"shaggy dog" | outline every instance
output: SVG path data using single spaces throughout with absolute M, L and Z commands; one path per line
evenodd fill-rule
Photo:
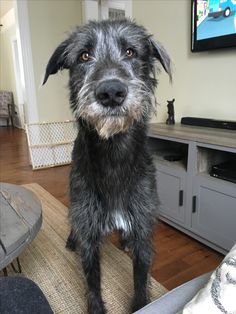
M 132 311 L 136 311 L 148 303 L 148 274 L 151 262 L 152 250 L 151 238 L 157 215 L 158 205 L 158 199 L 156 190 L 155 169 L 148 148 L 147 126 L 151 114 L 155 109 L 154 90 L 157 84 L 155 76 L 155 60 L 159 61 L 171 78 L 170 59 L 162 46 L 155 41 L 146 29 L 129 20 L 115 21 L 90 22 L 86 25 L 79 27 L 55 50 L 48 63 L 44 80 L 44 84 L 50 75 L 55 73 L 59 70 L 68 69 L 70 76 L 69 82 L 71 107 L 75 115 L 78 126 L 78 135 L 74 144 L 70 182 L 71 206 L 70 210 L 71 232 L 66 246 L 74 250 L 79 242 L 80 247 L 81 259 L 88 286 L 88 311 L 92 314 L 100 314 L 105 313 L 105 307 L 101 295 L 100 255 L 99 250 L 102 237 L 114 230 L 121 230 L 123 240 L 130 250 L 133 258 L 134 296 Z

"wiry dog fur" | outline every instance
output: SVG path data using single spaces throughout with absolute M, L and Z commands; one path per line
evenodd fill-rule
M 79 130 L 73 151 L 70 189 L 71 195 L 70 217 L 71 221 L 71 233 L 68 239 L 67 246 L 74 250 L 79 241 L 80 247 L 81 259 L 88 286 L 88 311 L 93 314 L 105 313 L 105 307 L 101 296 L 99 247 L 103 236 L 114 230 L 121 230 L 123 239 L 130 249 L 133 257 L 134 292 L 133 311 L 143 307 L 148 301 L 148 273 L 151 261 L 152 250 L 151 239 L 154 225 L 156 221 L 158 205 L 155 176 L 155 169 L 149 152 L 147 140 L 147 125 L 151 114 L 155 107 L 154 89 L 157 83 L 155 76 L 155 61 L 158 59 L 171 78 L 170 60 L 162 46 L 156 42 L 144 28 L 129 20 L 115 21 L 89 22 L 87 25 L 79 27 L 55 50 L 47 66 L 44 83 L 50 74 L 54 74 L 59 70 L 68 69 L 70 73 L 69 85 L 70 89 L 70 102 L 77 121 Z M 121 88 L 121 92 L 115 89 L 115 97 L 121 96 L 122 100 L 116 103 L 111 100 L 107 106 L 100 98 L 100 90 L 103 83 L 108 90 L 108 95 L 103 93 L 102 97 L 110 97 L 109 88 Z

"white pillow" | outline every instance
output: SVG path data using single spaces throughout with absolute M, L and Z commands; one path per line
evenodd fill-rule
M 183 310 L 178 313 L 187 314 L 228 314 L 236 314 L 236 243 L 219 266 L 212 274 L 209 281 L 204 288 L 201 289 L 197 294 L 190 302 L 186 304 Z

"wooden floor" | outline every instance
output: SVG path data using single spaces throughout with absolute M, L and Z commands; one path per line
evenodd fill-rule
M 171 289 L 193 278 L 206 272 L 211 271 L 221 262 L 223 255 L 218 253 L 170 226 L 164 223 L 160 222 L 155 231 L 154 242 L 156 253 L 153 263 L 152 270 L 152 274 L 155 279 L 164 285 L 167 289 Z M 0 181 L 17 184 L 31 183 L 35 182 L 39 184 L 63 203 L 67 206 L 69 205 L 68 192 L 68 179 L 70 166 L 64 166 L 41 170 L 33 171 L 30 165 L 25 132 L 21 130 L 4 127 L 0 127 Z M 110 237 L 115 244 L 118 241 L 115 235 Z

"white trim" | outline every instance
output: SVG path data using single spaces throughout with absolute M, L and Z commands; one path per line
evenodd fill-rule
M 31 45 L 30 34 L 29 22 L 27 2 L 26 0 L 19 1 L 15 1 L 16 25 L 16 33 L 20 51 L 21 51 L 22 59 L 25 88 L 24 89 L 24 95 L 26 114 L 26 123 L 39 121 L 38 114 L 37 104 L 35 83 L 35 79 L 33 67 L 33 62 Z
M 84 24 L 88 22 L 90 20 L 98 20 L 99 18 L 100 13 L 99 12 L 99 5 L 97 0 L 86 0 L 82 1 L 82 19 Z
M 109 7 L 121 9 L 125 10 L 125 16 L 128 17 L 132 18 L 133 11 L 132 8 L 133 8 L 132 4 L 133 0 L 84 0 L 83 2 L 82 0 L 83 23 L 87 23 L 90 20 L 99 20 L 108 18 L 108 9 Z
M 126 17 L 134 18 L 133 17 L 133 0 L 127 0 L 126 2 L 125 0 L 125 5 Z
M 12 51 L 13 59 L 14 70 L 15 78 L 16 94 L 17 98 L 17 102 L 18 116 L 16 116 L 16 121 L 19 128 L 24 128 L 24 100 L 22 88 L 22 82 L 21 78 L 22 76 L 20 72 L 21 71 L 19 54 L 18 43 L 16 38 L 15 36 L 11 38 Z M 15 107 L 16 105 L 16 98 L 15 100 Z
M 101 18 L 102 19 L 107 19 L 108 17 L 108 12 L 109 8 L 111 8 L 123 10 L 125 11 L 125 17 L 133 18 L 132 17 L 132 0 L 101 0 L 100 4 Z

